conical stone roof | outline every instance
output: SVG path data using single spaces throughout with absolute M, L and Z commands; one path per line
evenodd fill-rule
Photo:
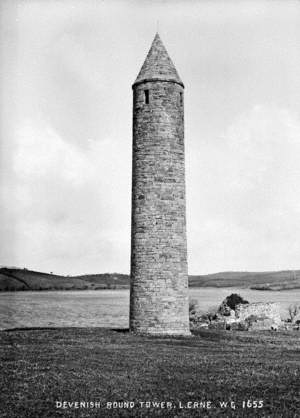
M 183 87 L 183 83 L 181 80 L 173 63 L 168 54 L 166 49 L 163 44 L 157 32 L 153 41 L 150 49 L 134 84 L 138 84 L 141 82 L 154 80 L 171 81 L 181 84 Z

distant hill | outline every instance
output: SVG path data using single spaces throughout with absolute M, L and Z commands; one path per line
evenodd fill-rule
M 300 288 L 300 270 L 284 270 L 286 271 L 266 272 L 224 272 L 212 274 L 195 276 L 196 275 L 189 276 L 189 287 L 234 287 L 249 288 L 259 290 L 283 290 Z
M 63 276 L 50 274 L 23 269 L 13 268 L 0 268 L 0 290 L 39 290 L 82 289 L 86 289 L 89 287 L 87 282 L 78 278 L 74 278 Z
M 0 291 L 27 290 L 66 290 L 109 289 L 124 288 L 129 287 L 129 276 L 124 274 L 100 274 L 76 276 L 68 276 L 56 275 L 24 269 L 12 268 L 4 268 L 0 268 Z
M 118 289 L 129 288 L 129 275 L 116 273 L 93 274 L 89 275 L 69 276 L 56 275 L 24 269 L 3 267 L 0 270 L 0 291 L 37 290 L 75 290 Z M 267 272 L 227 272 L 204 275 L 193 275 L 189 276 L 189 287 L 235 287 L 250 288 L 260 290 L 276 290 L 295 289 L 300 288 L 300 270 L 292 271 Z

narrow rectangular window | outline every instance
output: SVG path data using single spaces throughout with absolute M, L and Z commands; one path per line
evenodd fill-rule
M 145 104 L 149 104 L 149 90 L 144 90 L 144 91 L 145 97 L 144 95 Z
M 183 94 L 184 93 L 180 92 L 180 105 L 183 105 Z

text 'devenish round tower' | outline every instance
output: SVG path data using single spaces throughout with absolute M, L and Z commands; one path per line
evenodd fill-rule
M 133 162 L 132 187 L 131 270 L 130 311 L 130 330 L 137 333 L 155 334 L 190 335 L 188 311 L 188 285 L 186 233 L 185 184 L 184 151 L 184 103 L 183 96 L 184 86 L 157 33 L 139 74 L 133 86 Z

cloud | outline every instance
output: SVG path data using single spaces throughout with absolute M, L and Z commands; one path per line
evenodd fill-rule
M 54 130 L 48 127 L 39 130 L 27 123 L 17 130 L 16 137 L 17 141 L 15 149 L 15 155 L 13 168 L 18 177 L 26 183 L 30 182 L 34 180 L 44 181 L 48 178 L 54 179 L 58 182 L 65 182 L 71 187 L 81 186 L 94 176 L 94 166 L 89 163 L 88 156 L 81 152 L 70 144 L 64 142 Z
M 5 243 L 1 248 L 2 263 L 17 264 L 62 272 L 129 271 L 130 221 L 131 123 L 132 96 L 131 85 L 140 68 L 155 31 L 155 22 L 159 19 L 162 38 L 186 86 L 185 101 L 189 244 L 190 270 L 196 273 L 237 268 L 244 269 L 280 268 L 296 266 L 299 252 L 298 226 L 299 212 L 299 97 L 300 88 L 298 43 L 299 31 L 297 2 L 253 2 L 225 4 L 221 2 L 179 2 L 175 9 L 170 2 L 148 2 L 145 15 L 145 5 L 140 3 L 80 1 L 57 2 L 2 1 L 1 88 L 1 187 L 1 236 Z
M 126 143 L 113 138 L 97 141 L 89 140 L 85 152 L 64 140 L 50 126 L 38 126 L 27 120 L 16 132 L 14 148 L 13 173 L 9 174 L 14 177 L 13 187 L 8 188 L 5 200 L 7 211 L 13 211 L 15 221 L 10 226 L 14 233 L 15 259 L 9 264 L 32 265 L 42 266 L 47 270 L 60 269 L 65 272 L 67 264 L 69 267 L 68 273 L 82 271 L 114 271 L 116 264 L 119 270 L 128 271 L 129 266 L 130 190 L 131 150 Z
M 300 122 L 289 110 L 265 105 L 256 105 L 249 112 L 241 114 L 216 141 L 203 143 L 197 151 L 190 153 L 188 195 L 190 199 L 189 214 L 190 266 L 194 272 L 202 264 L 204 270 L 213 267 L 213 271 L 228 269 L 264 269 L 297 267 L 300 248 L 299 234 L 300 204 L 299 191 L 300 183 L 300 168 L 298 160 L 300 153 Z M 204 258 L 199 262 L 202 253 Z

